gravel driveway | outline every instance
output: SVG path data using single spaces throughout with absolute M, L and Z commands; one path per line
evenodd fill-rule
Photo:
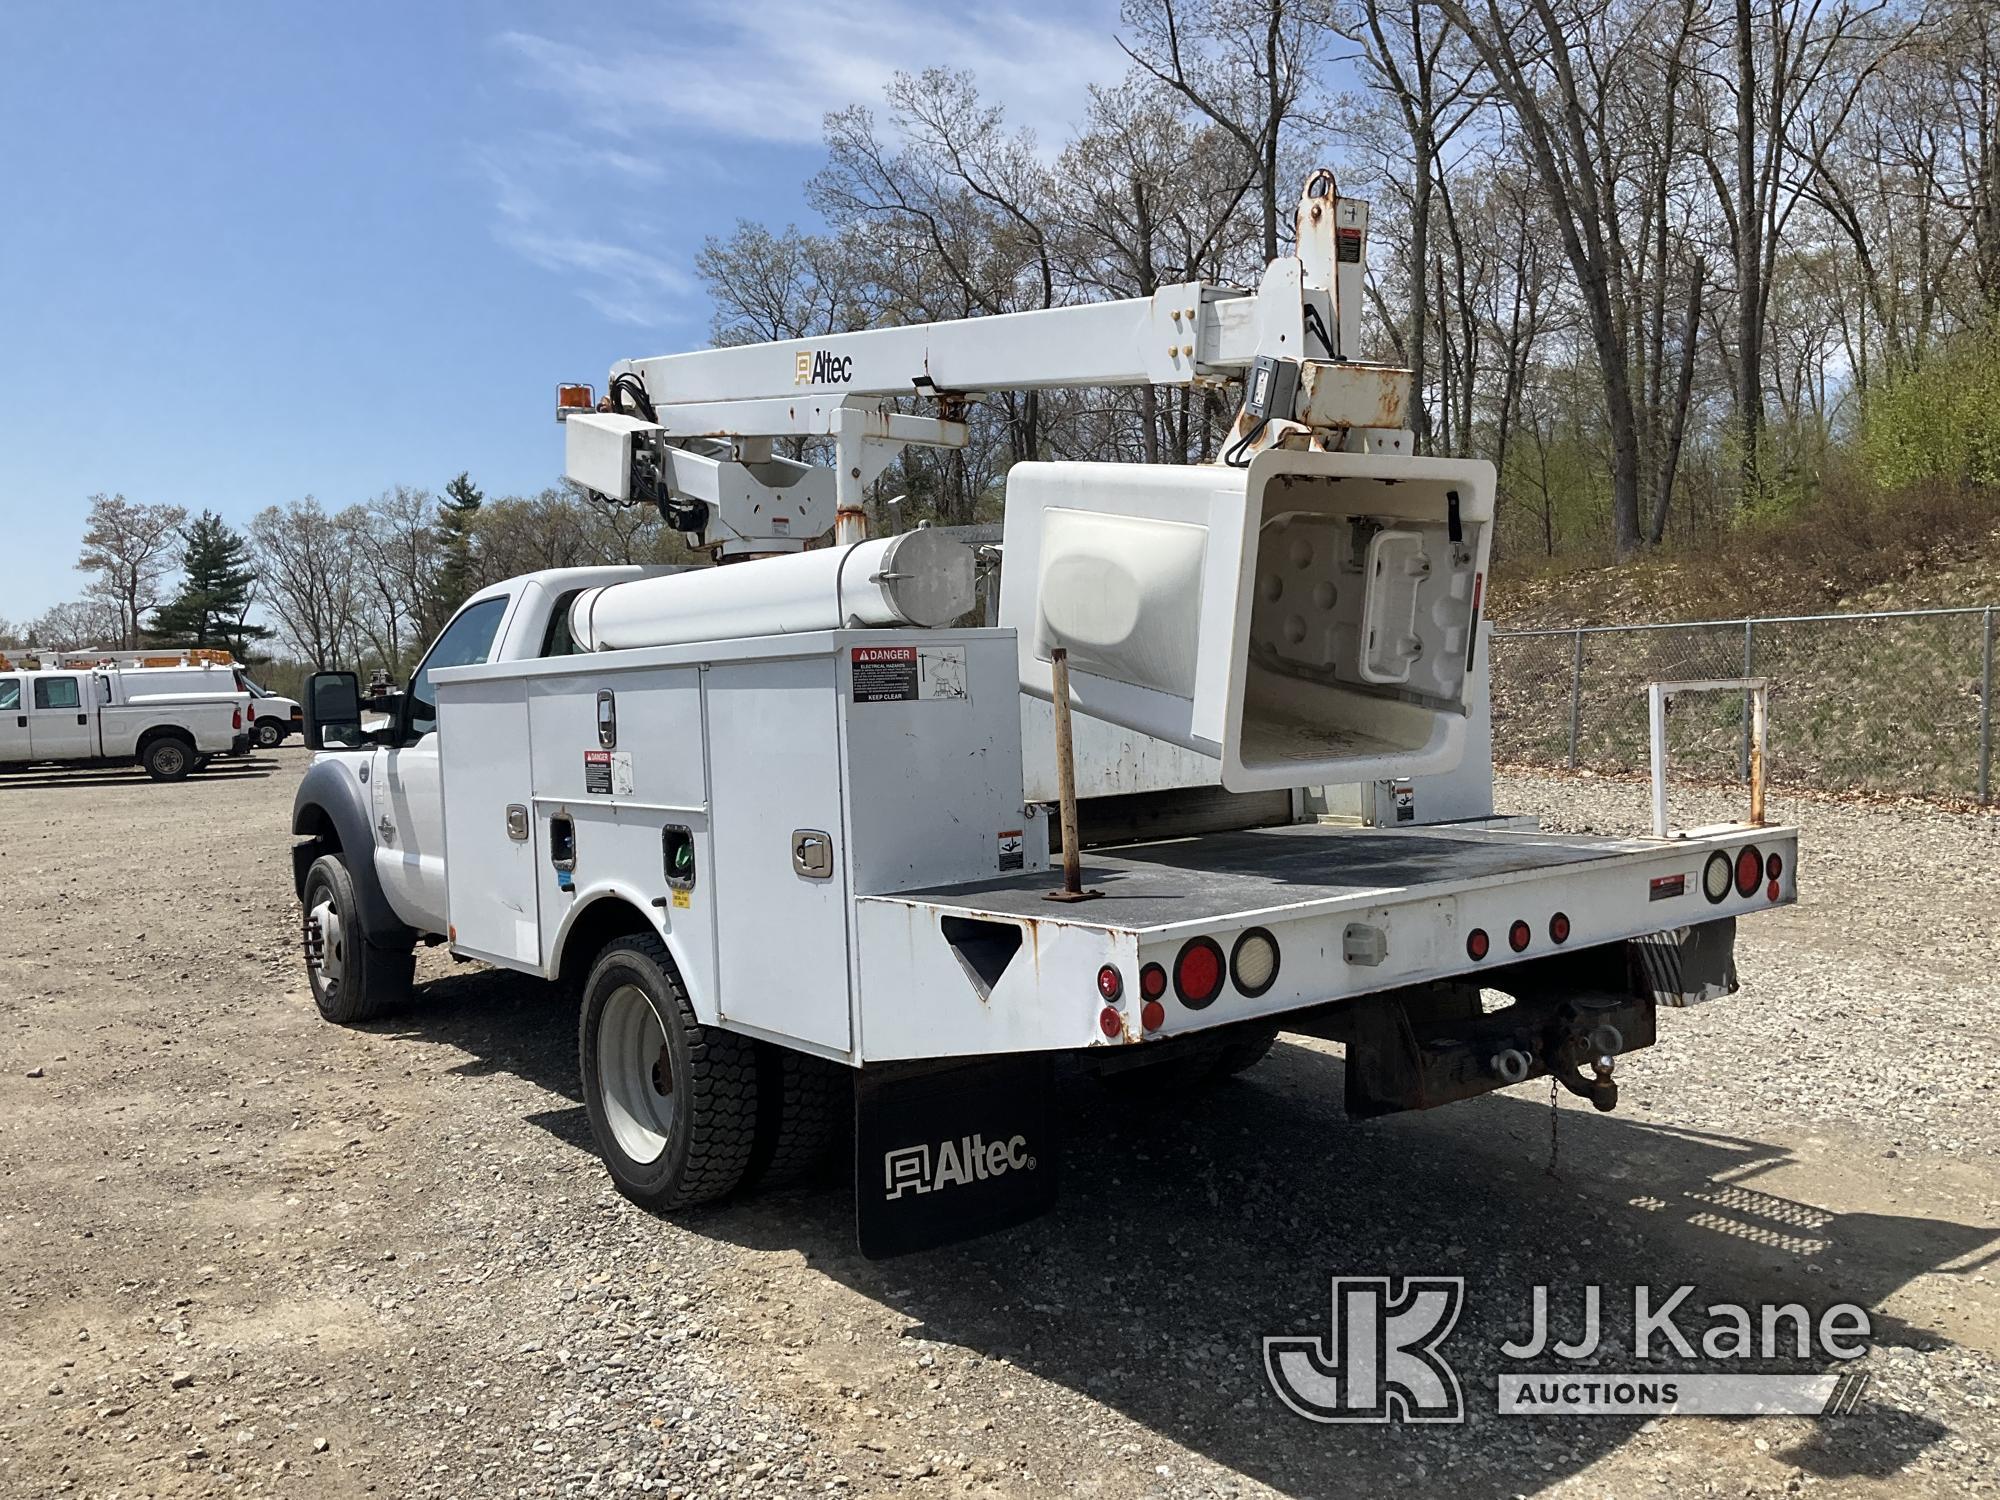
M 389 1021 L 346 1032 L 319 1023 L 301 981 L 284 827 L 304 753 L 287 750 L 169 787 L 123 773 L 0 779 L 0 1495 L 498 1496 L 591 1494 L 1358 1495 L 1961 1495 L 1998 1489 L 2000 1172 L 1994 952 L 2000 951 L 2000 841 L 1993 818 L 1776 799 L 1775 813 L 1802 825 L 1802 905 L 1744 924 L 1740 997 L 1662 1018 L 1660 1047 L 1628 1061 L 1620 1112 L 1603 1117 L 1565 1096 L 1552 1114 L 1545 1084 L 1367 1125 L 1342 1120 L 1338 1049 L 1300 1041 L 1214 1092 L 1142 1106 L 1084 1084 L 1066 1090 L 1065 1202 L 1038 1224 L 954 1249 L 878 1264 L 853 1253 L 850 1194 L 833 1181 L 662 1223 L 614 1195 L 591 1154 L 574 1074 L 575 1008 L 539 985 L 427 952 L 417 1000 Z M 1525 1331 L 1530 1287 L 1549 1284 L 1559 1327 L 1575 1323 L 1580 1285 L 1605 1288 L 1609 1340 L 1637 1282 L 1717 1301 L 1861 1302 L 1875 1321 L 1863 1407 L 1845 1419 L 1519 1418 L 1493 1415 L 1499 1342 Z M 1321 1426 L 1291 1415 L 1264 1382 L 1261 1336 L 1326 1331 L 1330 1274 L 1464 1276 L 1468 1303 L 1448 1346 L 1471 1409 L 1467 1426 Z M 1504 776 L 1501 802 L 1567 829 L 1633 830 L 1645 820 L 1643 786 Z M 1676 806 L 1685 823 L 1731 815 L 1738 801 L 1688 792 Z

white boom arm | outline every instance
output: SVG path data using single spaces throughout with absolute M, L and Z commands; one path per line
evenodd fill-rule
M 842 541 L 865 535 L 862 494 L 903 445 L 963 446 L 963 400 L 972 393 L 1017 389 L 1245 382 L 1245 401 L 1232 441 L 1239 458 L 1303 430 L 1309 447 L 1404 452 L 1408 372 L 1357 361 L 1368 205 L 1338 196 L 1330 171 L 1310 175 L 1298 206 L 1296 254 L 1272 262 L 1258 291 L 1197 281 L 1174 284 L 1144 298 L 724 348 L 623 362 L 612 370 L 610 393 L 595 411 L 566 408 L 568 477 L 614 500 L 657 503 L 676 527 L 724 557 L 795 551 L 833 526 Z M 831 437 L 836 449 L 831 471 L 773 456 L 773 439 L 791 436 Z M 889 403 L 909 395 L 936 399 L 936 417 L 898 412 Z

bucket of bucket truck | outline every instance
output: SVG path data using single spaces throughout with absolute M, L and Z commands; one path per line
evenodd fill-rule
M 1023 690 L 1051 697 L 1050 650 L 1067 647 L 1073 709 L 1212 756 L 1225 789 L 1249 791 L 1391 779 L 1450 771 L 1463 751 L 1467 691 L 1490 545 L 1495 471 L 1483 461 L 1268 450 L 1246 467 L 1021 462 L 1008 474 L 1000 625 L 1016 628 Z

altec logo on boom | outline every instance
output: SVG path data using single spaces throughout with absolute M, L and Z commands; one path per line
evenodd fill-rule
M 795 357 L 795 384 L 845 384 L 852 380 L 852 356 L 837 356 L 823 350 L 798 352 Z

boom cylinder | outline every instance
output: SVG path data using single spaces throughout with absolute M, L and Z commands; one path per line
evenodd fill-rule
M 922 529 L 891 537 L 754 561 L 651 577 L 585 590 L 572 602 L 569 619 L 572 637 L 582 648 L 595 651 L 669 645 L 860 626 L 942 627 L 975 608 L 975 560 L 971 550 L 950 538 Z

